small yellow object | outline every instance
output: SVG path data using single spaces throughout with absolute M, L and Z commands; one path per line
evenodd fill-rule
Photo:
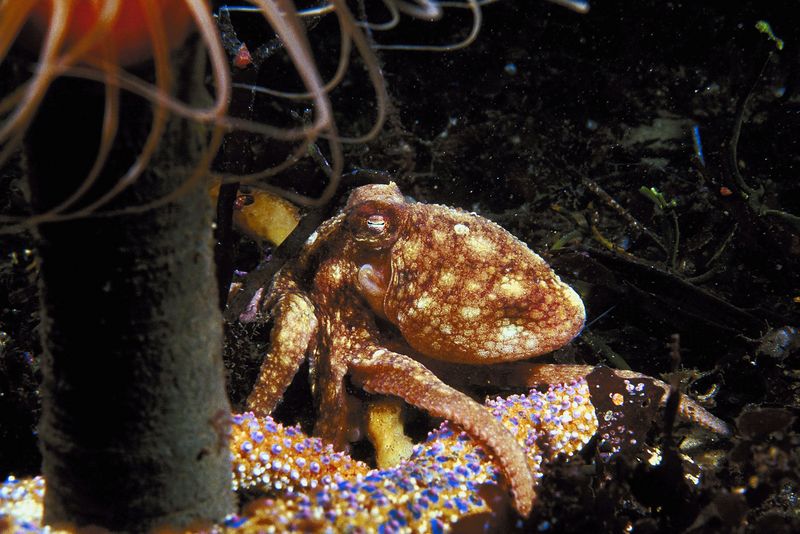
M 234 211 L 233 220 L 237 228 L 254 239 L 267 241 L 275 246 L 280 245 L 298 224 L 300 217 L 298 208 L 284 199 L 264 191 L 254 190 L 246 194 L 240 194 L 239 199 L 246 199 L 240 206 L 237 198 L 237 206 Z M 220 184 L 216 183 L 210 187 L 209 194 L 215 203 L 218 197 Z
M 783 50 L 785 42 L 777 36 L 773 31 L 769 23 L 763 20 L 756 21 L 755 27 L 758 31 L 766 35 L 769 39 L 775 43 L 775 45 L 778 50 Z
M 368 436 L 375 449 L 377 467 L 382 469 L 391 467 L 410 457 L 413 449 L 413 443 L 409 437 L 404 434 L 402 413 L 403 407 L 403 401 L 395 397 L 385 397 L 370 402 L 366 414 Z

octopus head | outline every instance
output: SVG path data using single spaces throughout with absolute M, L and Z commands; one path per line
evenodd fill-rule
M 404 202 L 395 185 L 370 187 L 377 188 L 351 205 L 345 223 L 357 251 L 355 259 L 358 265 L 356 288 L 375 313 L 393 323 L 411 346 L 424 355 L 446 361 L 477 364 L 485 364 L 528 358 L 549 352 L 566 344 L 581 331 L 585 318 L 584 306 L 578 294 L 560 279 L 543 259 L 504 229 L 483 217 L 444 206 Z

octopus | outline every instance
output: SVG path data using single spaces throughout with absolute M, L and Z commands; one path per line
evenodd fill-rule
M 479 374 L 491 374 L 495 368 L 521 385 L 565 383 L 582 379 L 592 371 L 592 367 L 533 364 L 523 361 L 552 351 L 571 341 L 583 329 L 586 313 L 580 296 L 557 276 L 542 258 L 500 226 L 476 214 L 445 206 L 407 201 L 395 184 L 363 186 L 352 191 L 342 212 L 324 223 L 308 240 L 301 253 L 276 275 L 261 304 L 275 319 L 270 347 L 248 401 L 248 408 L 260 418 L 271 414 L 303 362 L 308 359 L 312 389 L 318 413 L 313 433 L 342 451 L 347 447 L 359 406 L 348 392 L 350 386 L 375 395 L 397 398 L 461 429 L 491 457 L 510 489 L 513 506 L 523 517 L 529 514 L 534 503 L 537 466 L 528 462 L 523 444 L 476 400 L 446 382 L 459 380 L 458 374 L 480 365 Z M 726 425 L 686 399 L 681 404 L 681 413 L 719 432 L 727 432 Z M 508 367 L 509 362 L 519 362 L 521 367 Z

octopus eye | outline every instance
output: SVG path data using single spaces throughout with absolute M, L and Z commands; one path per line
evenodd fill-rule
M 366 225 L 369 230 L 377 234 L 381 233 L 386 229 L 387 222 L 384 216 L 379 214 L 375 214 L 377 215 L 372 215 L 367 218 Z
M 396 241 L 400 220 L 400 211 L 398 207 L 390 203 L 382 202 L 368 202 L 354 207 L 347 218 L 347 226 L 354 240 L 372 249 L 380 249 L 388 247 Z

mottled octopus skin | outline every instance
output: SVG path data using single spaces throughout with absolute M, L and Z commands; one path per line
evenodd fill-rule
M 543 260 L 505 230 L 480 216 L 437 205 L 409 204 L 406 209 L 405 227 L 412 230 L 403 235 L 403 247 L 393 246 L 391 257 L 391 275 L 383 305 L 385 314 L 399 329 L 405 340 L 414 348 L 426 356 L 446 361 L 474 364 L 484 364 L 523 359 L 553 351 L 571 340 L 582 328 L 585 316 L 583 305 L 577 294 L 561 281 Z
M 533 479 L 524 454 L 510 434 L 469 397 L 447 385 L 413 357 L 415 353 L 444 362 L 486 364 L 530 358 L 553 350 L 570 341 L 582 328 L 586 315 L 580 298 L 528 247 L 497 225 L 480 216 L 444 206 L 406 202 L 395 184 L 364 186 L 353 191 L 342 213 L 322 224 L 297 259 L 278 274 L 264 302 L 276 319 L 271 346 L 247 406 L 262 417 L 272 411 L 304 359 L 308 356 L 319 413 L 315 433 L 339 447 L 346 446 L 349 421 L 345 376 L 368 392 L 397 396 L 409 403 L 459 426 L 493 455 L 511 487 L 515 508 L 523 515 L 528 515 L 534 500 Z M 385 319 L 401 334 L 388 335 L 378 324 Z

